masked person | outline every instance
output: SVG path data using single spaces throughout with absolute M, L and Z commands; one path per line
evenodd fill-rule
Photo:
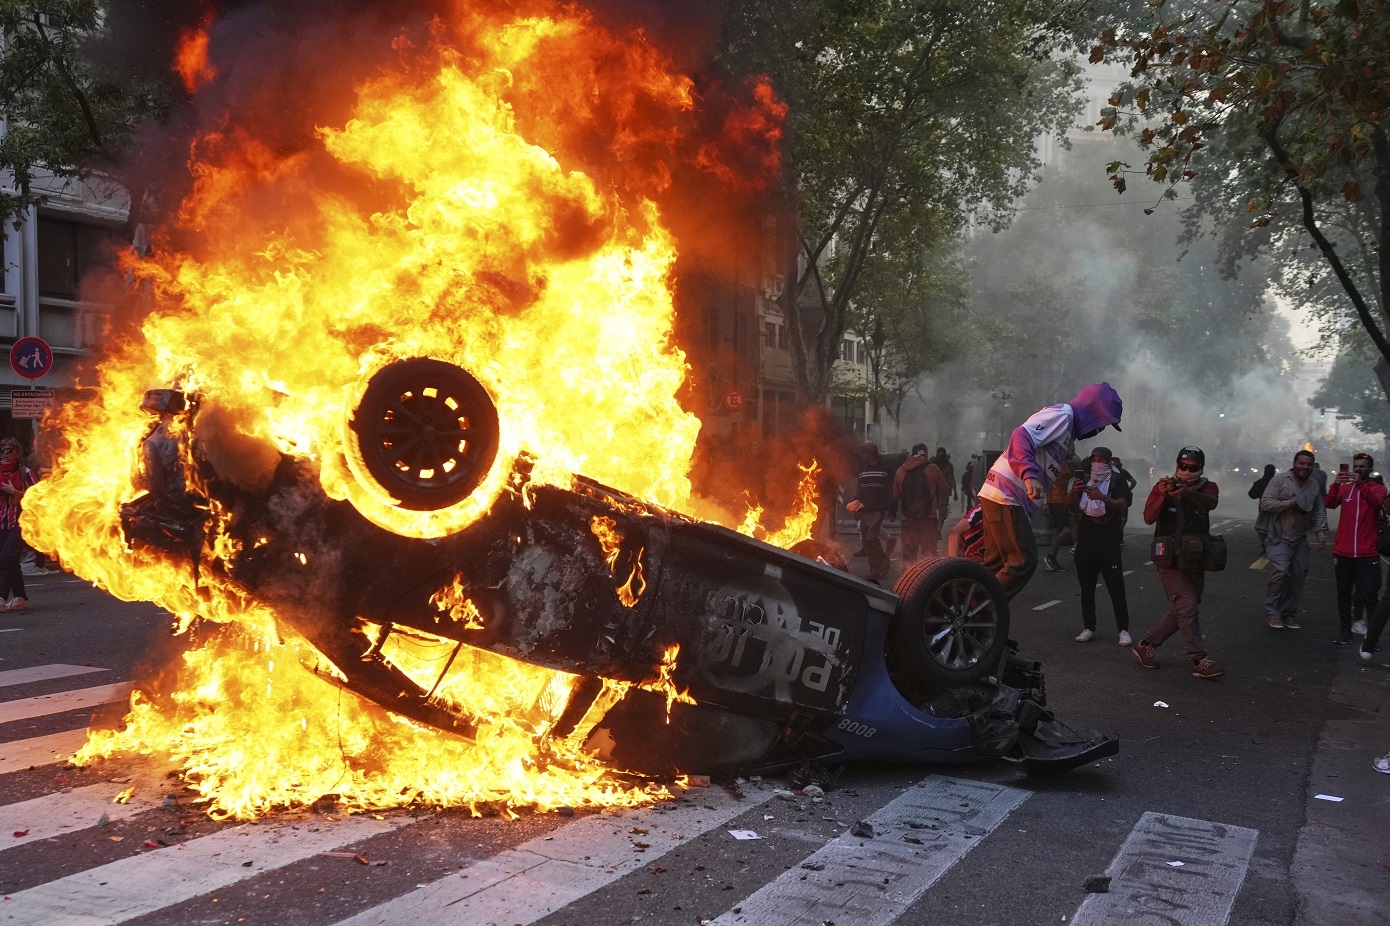
M 1164 593 L 1170 602 L 1170 608 L 1158 622 L 1132 649 L 1142 667 L 1156 669 L 1160 666 L 1155 650 L 1175 633 L 1181 631 L 1195 678 L 1214 679 L 1224 676 L 1224 670 L 1206 655 L 1198 624 L 1198 610 L 1204 585 L 1203 564 L 1181 555 L 1186 546 L 1182 538 L 1207 537 L 1210 529 L 1210 512 L 1219 504 L 1218 486 L 1204 477 L 1205 454 L 1200 448 L 1188 446 L 1178 453 L 1174 475 L 1159 480 L 1151 490 L 1144 508 L 1144 522 L 1155 526 L 1154 541 L 1155 564 Z
M 1049 489 L 1057 479 L 1077 440 L 1093 437 L 1110 425 L 1119 430 L 1123 403 L 1114 389 L 1105 382 L 1085 387 L 1070 403 L 1044 407 L 1013 431 L 1008 447 L 992 465 L 979 492 L 985 535 L 986 553 L 983 565 L 994 572 L 1010 600 L 1024 588 L 1037 567 L 1038 553 L 1029 519 L 1042 505 Z
M 1323 549 L 1327 527 L 1324 494 L 1313 474 L 1314 454 L 1301 449 L 1294 457 L 1291 469 L 1272 478 L 1261 497 L 1256 528 L 1265 538 L 1264 551 L 1269 563 L 1270 574 L 1267 587 L 1265 607 L 1268 626 L 1272 629 L 1300 629 L 1296 616 L 1310 562 L 1307 534 L 1313 532 L 1317 534 L 1318 550 Z
M 1068 506 L 1079 508 L 1075 563 L 1080 588 L 1083 631 L 1075 638 L 1079 643 L 1094 640 L 1096 628 L 1096 587 L 1098 578 L 1102 579 L 1110 596 L 1119 633 L 1118 644 L 1127 647 L 1132 645 L 1121 555 L 1123 532 L 1123 515 L 1132 502 L 1132 491 L 1112 467 L 1111 453 L 1107 447 L 1096 447 L 1091 452 L 1088 472 L 1080 474 L 1071 487 L 1067 499 Z
M 1375 612 L 1381 582 L 1381 577 L 1377 547 L 1379 519 L 1387 497 L 1387 488 L 1369 479 L 1375 462 L 1368 453 L 1356 453 L 1350 467 L 1338 472 L 1324 499 L 1326 509 L 1341 509 L 1333 545 L 1334 569 L 1337 591 L 1339 631 L 1334 643 L 1345 645 L 1353 643 L 1353 631 L 1365 635 L 1367 630 L 1366 619 Z
M 27 609 L 28 605 L 21 563 L 25 548 L 19 525 L 22 498 L 29 487 L 33 486 L 37 480 L 32 470 L 22 464 L 23 451 L 18 441 L 13 438 L 0 439 L 0 611 L 21 611 Z

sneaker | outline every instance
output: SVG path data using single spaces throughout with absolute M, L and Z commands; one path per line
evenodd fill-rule
M 1373 767 L 1376 771 L 1381 773 L 1390 774 L 1390 753 L 1385 754 L 1387 755 L 1378 758 L 1373 761 Z
M 1225 671 L 1219 665 L 1209 658 L 1204 657 L 1194 663 L 1192 675 L 1196 678 L 1209 679 L 1215 679 L 1225 676 Z
M 888 537 L 885 546 L 885 554 L 889 557 L 891 557 L 897 546 L 897 539 L 894 537 Z
M 1301 625 L 1298 624 L 1294 616 L 1287 616 L 1283 618 L 1283 626 L 1287 629 L 1301 629 Z
M 1055 556 L 1051 554 L 1047 554 L 1044 558 L 1044 563 L 1048 571 L 1054 572 L 1067 571 L 1065 568 L 1060 566 Z
M 1156 655 L 1155 647 L 1146 641 L 1142 640 L 1133 646 L 1132 650 L 1141 665 L 1146 668 L 1156 669 L 1160 667 Z
M 1363 618 L 1354 622 L 1352 626 L 1352 633 L 1364 637 L 1367 633 L 1368 630 L 1366 620 Z
M 1128 631 L 1120 631 L 1118 639 L 1118 644 L 1123 647 L 1130 647 L 1132 644 L 1132 637 Z
M 1266 621 L 1270 629 L 1280 630 L 1285 629 L 1285 624 L 1282 619 L 1276 618 L 1270 618 Z
M 1360 658 L 1363 662 L 1367 662 L 1371 661 L 1373 655 L 1371 651 L 1366 650 L 1363 646 L 1359 651 Z
M 1077 642 L 1089 642 L 1093 640 L 1095 636 L 1095 632 L 1090 629 L 1085 629 L 1073 639 Z
M 26 598 L 21 597 L 17 597 L 12 599 L 4 606 L 4 610 L 8 612 L 14 612 L 26 610 L 28 606 Z
M 1353 643 L 1353 637 L 1350 631 L 1342 631 L 1333 642 L 1337 645 L 1348 645 Z

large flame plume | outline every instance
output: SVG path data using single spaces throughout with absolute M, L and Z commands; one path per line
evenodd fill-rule
M 243 819 L 334 794 L 353 810 L 381 809 L 408 804 L 535 807 L 644 802 L 661 793 L 612 785 L 581 735 L 601 717 L 601 704 L 540 762 L 536 753 L 575 679 L 421 634 L 382 635 L 383 654 L 445 702 L 463 706 L 480 725 L 476 746 L 395 716 L 342 690 L 319 655 L 237 587 L 211 573 L 197 577 L 123 541 L 118 509 L 140 491 L 139 445 L 152 422 L 138 409 L 146 389 L 171 386 L 203 395 L 224 423 L 226 446 L 254 472 L 267 447 L 317 463 L 325 491 L 398 533 L 431 538 L 459 530 L 493 504 L 518 453 L 536 456 L 532 479 L 567 486 L 576 472 L 677 510 L 691 511 L 689 468 L 700 423 L 676 401 L 687 367 L 672 339 L 675 245 L 655 202 L 683 148 L 696 152 L 688 163 L 714 177 L 728 168 L 719 151 L 738 139 L 685 140 L 696 104 L 691 83 L 639 36 L 617 38 L 576 8 L 535 0 L 496 5 L 462 4 L 432 25 L 428 43 L 398 42 L 399 59 L 359 86 L 350 119 L 319 129 L 314 143 L 286 154 L 227 119 L 192 145 L 192 190 L 151 256 L 129 261 L 135 289 L 153 304 L 145 322 L 101 363 L 88 399 L 65 404 L 47 424 L 65 440 L 50 477 L 28 494 L 22 525 L 29 540 L 121 599 L 155 601 L 176 615 L 181 629 L 228 625 L 219 632 L 198 631 L 168 691 L 136 691 L 124 730 L 94 733 L 79 761 L 126 751 L 172 756 L 218 817 Z M 436 357 L 468 368 L 490 392 L 502 421 L 498 459 L 477 492 L 445 512 L 404 511 L 362 489 L 344 460 L 343 422 L 365 375 L 384 362 L 416 356 Z M 178 67 L 191 89 L 217 77 L 207 58 L 207 28 L 189 37 Z M 729 130 L 775 135 L 779 104 L 763 88 Z M 456 621 L 483 621 L 461 588 L 440 590 L 436 605 Z M 808 534 L 815 506 L 809 502 L 774 539 L 787 547 Z M 640 555 L 616 576 L 634 598 L 641 595 Z M 673 699 L 674 651 L 658 687 Z M 611 704 L 623 692 L 610 684 L 599 702 Z

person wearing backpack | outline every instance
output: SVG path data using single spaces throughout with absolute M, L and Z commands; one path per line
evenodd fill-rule
M 927 456 L 927 446 L 921 442 L 913 446 L 911 454 L 897 471 L 894 480 L 894 494 L 901 518 L 901 540 L 905 565 L 909 565 L 926 555 L 936 555 L 941 533 L 940 505 L 949 495 L 950 487 L 938 464 Z

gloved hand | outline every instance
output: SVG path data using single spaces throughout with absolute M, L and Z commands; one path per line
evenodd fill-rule
M 1046 491 L 1039 480 L 1033 478 L 1025 477 L 1024 482 L 1028 497 L 1036 501 L 1044 498 Z

